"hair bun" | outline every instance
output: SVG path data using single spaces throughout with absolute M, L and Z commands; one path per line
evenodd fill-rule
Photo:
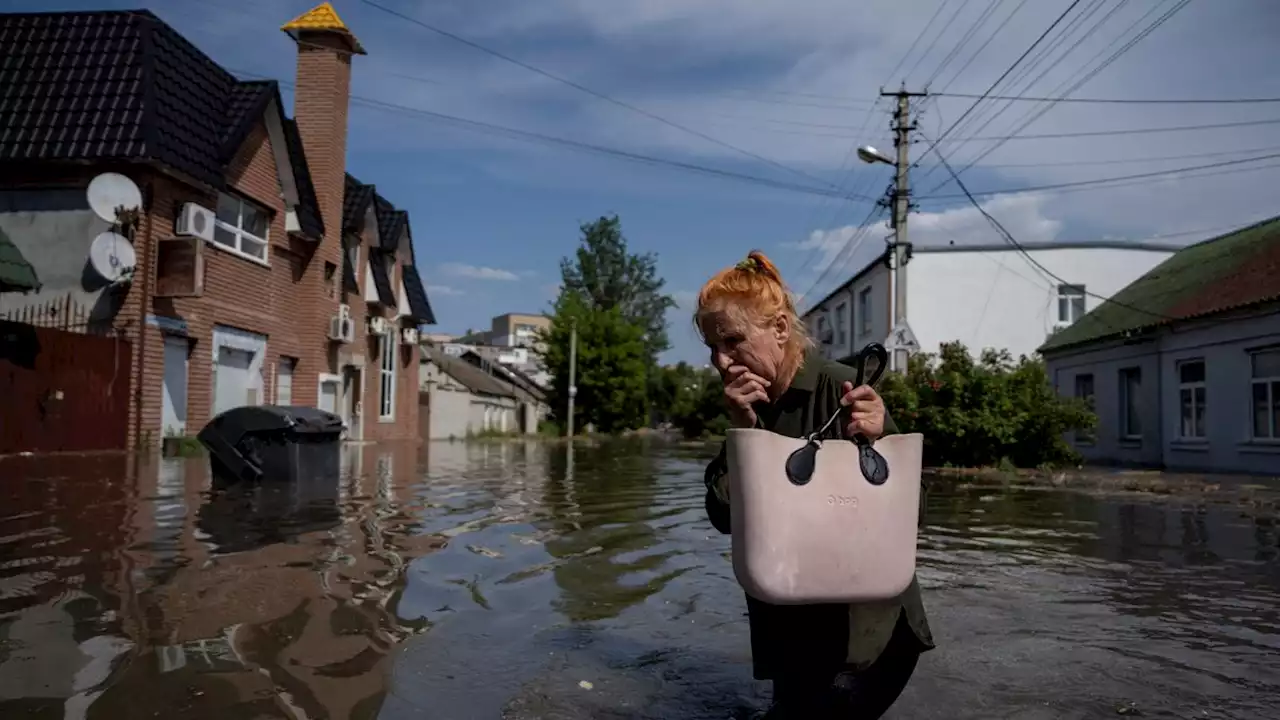
M 748 255 L 745 263 L 750 263 L 755 267 L 752 267 L 780 285 L 784 285 L 781 275 L 778 269 L 770 259 L 761 250 L 753 250 Z

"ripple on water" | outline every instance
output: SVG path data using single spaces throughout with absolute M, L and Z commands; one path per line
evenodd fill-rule
M 203 717 L 680 718 L 751 718 L 765 707 L 765 688 L 751 678 L 744 603 L 729 561 L 729 539 L 712 530 L 704 517 L 701 471 L 710 451 L 631 440 L 574 447 L 538 443 L 432 444 L 425 450 L 353 446 L 343 456 L 349 472 L 337 486 L 292 493 L 229 494 L 215 491 L 200 461 L 144 466 L 101 458 L 6 467 L 0 525 L 0 716 L 90 706 L 90 717 L 166 717 L 196 712 Z M 1263 718 L 1280 692 L 1280 577 L 1275 526 L 1213 507 L 1189 509 L 1046 490 L 958 488 L 938 480 L 931 489 L 919 553 L 919 573 L 939 648 L 927 655 L 894 713 L 898 718 L 1058 718 L 1110 716 L 1130 702 L 1147 717 Z

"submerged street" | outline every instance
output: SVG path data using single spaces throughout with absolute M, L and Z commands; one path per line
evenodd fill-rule
M 19 718 L 584 718 L 752 718 L 767 706 L 767 686 L 751 680 L 745 605 L 728 560 L 729 538 L 713 532 L 702 510 L 702 471 L 711 447 L 623 439 L 573 448 L 535 441 L 348 448 L 341 488 L 284 488 L 238 496 L 210 492 L 206 459 L 140 464 L 124 455 L 5 459 L 0 468 L 0 716 Z M 1274 522 L 1231 506 L 1097 496 L 1054 489 L 960 487 L 939 477 L 931 486 L 918 570 L 939 649 L 924 655 L 911 684 L 889 717 L 908 718 L 1239 718 L 1275 718 L 1280 689 L 1280 542 Z

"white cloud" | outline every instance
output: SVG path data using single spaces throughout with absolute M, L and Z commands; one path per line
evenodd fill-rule
M 794 244 L 811 256 L 816 249 L 821 255 L 819 262 L 802 270 L 798 277 L 802 282 L 796 291 L 804 292 L 823 274 L 821 286 L 813 288 L 804 300 L 815 301 L 875 260 L 886 249 L 881 237 L 887 233 L 882 227 L 874 228 L 855 242 L 857 248 L 841 253 L 858 230 L 854 225 L 812 232 L 808 240 Z M 915 246 L 963 245 L 989 245 L 1003 242 L 1001 237 L 975 207 L 969 205 L 936 212 L 923 212 L 910 215 L 908 223 L 908 237 Z M 1063 227 L 1063 221 L 1046 216 L 1047 195 L 1024 193 L 997 196 L 981 204 L 1021 244 L 1045 243 L 1058 239 Z
M 440 285 L 432 285 L 428 287 L 428 295 L 447 296 L 459 296 L 465 294 L 460 290 L 452 287 Z
M 519 279 L 519 275 L 515 272 L 496 268 L 451 262 L 443 264 L 440 269 L 443 273 L 453 276 L 477 280 L 510 281 L 515 281 Z

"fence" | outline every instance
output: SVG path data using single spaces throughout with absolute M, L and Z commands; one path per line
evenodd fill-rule
M 125 449 L 126 444 L 131 380 L 132 343 L 122 336 L 104 337 L 84 332 L 93 326 L 69 301 L 51 301 L 30 314 L 20 310 L 17 317 L 29 317 L 44 325 L 0 319 L 0 431 L 0 453 Z
M 91 320 L 91 314 L 84 305 L 73 300 L 70 294 L 63 297 L 7 310 L 0 311 L 0 321 L 7 321 L 45 328 L 96 335 L 107 335 L 113 332 L 111 320 L 103 321 Z

